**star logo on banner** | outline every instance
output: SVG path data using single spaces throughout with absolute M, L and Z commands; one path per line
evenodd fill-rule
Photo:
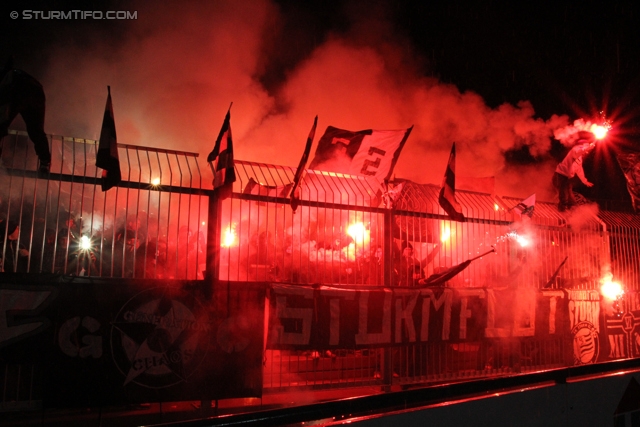
M 185 381 L 196 371 L 206 355 L 208 348 L 207 334 L 212 328 L 204 310 L 198 310 L 199 315 L 194 314 L 194 307 L 189 308 L 189 302 L 164 295 L 153 295 L 158 290 L 149 290 L 137 295 L 124 305 L 112 323 L 111 344 L 114 361 L 125 378 L 123 385 L 134 383 L 151 388 L 163 388 Z

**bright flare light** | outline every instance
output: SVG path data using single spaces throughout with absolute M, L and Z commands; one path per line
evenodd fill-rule
M 347 229 L 347 234 L 356 242 L 360 243 L 364 242 L 367 235 L 367 231 L 364 224 L 361 222 L 350 224 Z
M 619 283 L 611 281 L 611 277 L 603 280 L 603 283 L 600 289 L 603 296 L 610 300 L 615 300 L 621 297 L 624 293 L 622 287 Z
M 153 186 L 157 186 L 160 185 L 160 178 L 158 177 L 154 178 L 153 178 L 151 182 Z
M 451 231 L 449 226 L 444 224 L 443 224 L 441 229 L 441 233 L 440 238 L 441 242 L 445 242 L 448 241 L 451 236 Z
M 591 129 L 591 131 L 594 135 L 596 139 L 602 139 L 606 137 L 608 130 L 608 128 L 604 126 L 597 125 L 593 125 Z
M 237 240 L 236 236 L 235 231 L 230 225 L 223 234 L 222 243 L 220 244 L 224 247 L 229 247 L 233 246 L 236 242 Z
M 525 247 L 529 245 L 530 243 L 529 239 L 527 237 L 520 235 L 516 235 L 516 240 L 520 245 L 521 247 Z
M 91 248 L 91 240 L 88 236 L 84 235 L 81 237 L 80 244 L 81 249 L 86 250 L 92 249 Z

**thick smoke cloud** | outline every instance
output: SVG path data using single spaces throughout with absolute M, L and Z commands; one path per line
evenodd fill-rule
M 352 18 L 348 30 L 327 34 L 304 59 L 293 66 L 279 84 L 266 88 L 260 79 L 268 65 L 270 49 L 287 49 L 286 45 L 274 44 L 272 35 L 278 33 L 288 18 L 279 6 L 268 1 L 233 1 L 190 3 L 188 8 L 177 2 L 139 3 L 124 9 L 137 10 L 137 19 L 118 24 L 124 29 L 115 42 L 95 36 L 80 43 L 81 34 L 76 34 L 76 41 L 57 45 L 49 57 L 49 66 L 41 79 L 48 96 L 47 132 L 69 136 L 98 139 L 107 86 L 111 85 L 119 142 L 123 143 L 199 152 L 202 159 L 211 150 L 229 104 L 233 102 L 231 121 L 237 158 L 291 166 L 297 165 L 315 115 L 319 116 L 317 140 L 328 124 L 349 130 L 414 128 L 395 169 L 395 176 L 423 183 L 440 183 L 452 142 L 457 143 L 457 174 L 468 177 L 495 176 L 497 194 L 525 197 L 537 191 L 539 200 L 553 199 L 550 179 L 555 164 L 549 153 L 554 132 L 571 125 L 567 116 L 537 117 L 533 105 L 527 101 L 490 108 L 479 95 L 425 76 L 425 63 L 402 36 L 402 31 L 383 19 L 385 11 L 350 10 Z M 536 162 L 526 167 L 508 165 L 505 154 L 526 147 Z

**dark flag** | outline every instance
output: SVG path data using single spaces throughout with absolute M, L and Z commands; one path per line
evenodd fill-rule
M 101 186 L 103 191 L 106 191 L 120 183 L 121 179 L 121 172 L 120 168 L 115 124 L 111 97 L 110 88 L 108 85 L 108 96 L 105 108 L 96 159 L 96 166 L 103 169 Z
M 443 284 L 454 277 L 465 269 L 475 260 L 490 253 L 495 252 L 495 249 L 491 249 L 493 250 L 487 252 L 465 261 L 450 268 L 442 272 L 433 274 L 427 278 L 419 281 L 419 284 L 425 286 L 439 286 Z
M 452 148 L 447 166 L 443 180 L 442 187 L 439 194 L 439 204 L 443 209 L 453 220 L 465 223 L 466 219 L 462 213 L 461 205 L 457 201 L 455 195 L 455 161 L 456 159 L 455 144 L 454 142 Z
M 230 125 L 230 106 L 222 127 L 216 141 L 213 149 L 208 155 L 207 160 L 210 164 L 215 161 L 215 166 L 211 165 L 214 175 L 214 191 L 218 191 L 219 197 L 224 199 L 231 195 L 232 185 L 236 179 L 233 154 L 232 135 Z
M 469 266 L 472 260 L 467 260 L 444 271 L 444 272 L 432 274 L 427 278 L 420 282 L 421 285 L 430 286 L 439 286 L 443 284 L 447 281 L 451 279 Z
M 292 210 L 295 212 L 299 203 L 298 198 L 295 193 L 299 184 L 301 177 L 303 171 L 306 165 L 310 152 L 315 134 L 317 123 L 318 117 L 316 116 L 312 127 L 308 136 L 304 152 L 297 169 L 294 178 L 293 183 L 290 194 L 291 206 Z
M 515 212 L 521 216 L 525 215 L 532 219 L 535 207 L 536 194 L 534 193 L 516 205 L 513 209 Z
M 568 258 L 568 256 L 566 256 L 554 273 L 544 286 L 543 288 L 548 288 L 553 284 L 554 284 L 558 276 L 560 271 L 566 262 Z
M 243 194 L 249 194 L 272 197 L 277 198 L 282 198 L 286 197 L 290 194 L 293 184 L 291 183 L 287 184 L 283 186 L 271 186 L 258 183 L 253 177 L 250 177 L 248 182 L 243 190 Z
M 314 158 L 308 168 L 354 175 L 373 176 L 381 183 L 390 178 L 400 153 L 412 129 L 394 130 L 365 130 L 354 132 L 329 126 L 319 141 Z
M 619 164 L 624 174 L 627 181 L 627 188 L 631 198 L 633 208 L 636 212 L 640 211 L 640 152 L 629 152 L 625 153 L 618 153 L 616 157 Z

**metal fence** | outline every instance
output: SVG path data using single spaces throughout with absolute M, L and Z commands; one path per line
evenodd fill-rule
M 118 145 L 123 181 L 116 188 L 103 192 L 95 163 L 96 141 L 50 136 L 53 157 L 51 173 L 43 176 L 37 173 L 37 160 L 26 134 L 12 131 L 3 141 L 0 172 L 0 237 L 3 271 L 128 278 L 202 279 L 207 266 L 207 239 L 212 239 L 210 222 L 218 222 L 220 242 L 216 244 L 217 281 L 241 286 L 243 282 L 257 282 L 314 285 L 393 287 L 411 285 L 472 259 L 468 267 L 441 285 L 453 288 L 498 288 L 598 290 L 604 276 L 610 273 L 629 290 L 639 290 L 640 222 L 637 216 L 582 207 L 577 215 L 560 215 L 553 204 L 537 201 L 533 217 L 521 216 L 514 209 L 521 199 L 464 191 L 457 192 L 467 222 L 452 222 L 438 203 L 439 187 L 398 180 L 385 187 L 372 178 L 306 170 L 293 203 L 289 194 L 296 169 L 237 160 L 233 197 L 220 201 L 218 211 L 209 213 L 210 177 L 202 177 L 197 154 L 124 145 Z M 296 351 L 266 349 L 264 372 L 264 391 L 303 387 L 349 387 L 354 385 L 432 382 L 568 366 L 572 355 L 565 335 L 544 340 L 524 339 L 455 343 L 430 343 L 384 348 Z
M 292 210 L 288 196 L 295 169 L 247 162 L 236 162 L 237 178 L 234 197 L 223 202 L 221 220 L 222 230 L 220 279 L 238 281 L 268 281 L 301 284 L 377 285 L 393 286 L 417 284 L 407 279 L 401 265 L 404 246 L 411 246 L 416 277 L 425 278 L 471 259 L 476 260 L 447 284 L 453 287 L 497 287 L 506 285 L 531 288 L 556 287 L 579 289 L 597 289 L 600 280 L 611 268 L 611 233 L 606 221 L 621 214 L 607 213 L 602 220 L 595 209 L 587 207 L 582 214 L 571 217 L 561 215 L 551 203 L 537 202 L 533 217 L 520 217 L 514 209 L 520 199 L 463 191 L 458 191 L 458 199 L 468 220 L 463 222 L 450 221 L 438 203 L 439 187 L 398 180 L 387 190 L 370 178 L 349 176 L 328 172 L 306 171 L 300 191 L 297 210 Z M 626 255 L 625 262 L 633 264 L 633 256 L 638 250 L 637 225 L 624 221 L 626 229 L 614 232 L 627 244 L 615 244 L 616 260 Z M 392 210 L 383 206 L 385 198 L 395 205 Z M 562 274 L 548 283 L 562 264 Z M 630 275 L 632 289 L 636 289 L 637 281 Z
M 554 290 L 558 289 L 598 291 L 604 278 L 611 274 L 629 290 L 638 290 L 638 223 L 617 213 L 601 212 L 594 206 L 586 205 L 569 215 L 560 214 L 553 203 L 537 201 L 532 217 L 520 215 L 515 208 L 521 199 L 466 191 L 456 192 L 467 222 L 452 222 L 438 203 L 439 186 L 396 180 L 387 188 L 368 178 L 317 171 L 305 171 L 295 211 L 288 196 L 296 169 L 249 162 L 237 162 L 234 195 L 222 203 L 221 228 L 220 280 L 280 282 L 300 285 L 367 286 L 410 286 L 471 259 L 471 265 L 442 285 L 453 288 Z M 353 385 L 436 382 L 568 366 L 572 364 L 571 337 L 568 333 L 544 340 L 531 338 L 457 343 L 427 343 L 389 348 L 294 351 L 268 349 L 266 354 L 265 389 L 279 389 L 293 387 L 343 387 Z M 412 247 L 414 270 L 407 272 L 402 260 L 406 246 Z
M 97 142 L 92 140 L 49 136 L 52 155 L 51 172 L 45 176 L 36 172 L 37 160 L 26 133 L 12 132 L 3 141 L 0 174 L 0 220 L 2 267 L 4 272 L 41 273 L 88 276 L 142 278 L 202 279 L 205 262 L 206 224 L 208 217 L 208 197 L 203 190 L 210 188 L 210 179 L 203 179 L 197 160 L 198 154 L 125 145 L 119 144 L 120 165 L 123 179 L 119 186 L 106 191 L 101 191 L 99 171 L 95 164 Z

